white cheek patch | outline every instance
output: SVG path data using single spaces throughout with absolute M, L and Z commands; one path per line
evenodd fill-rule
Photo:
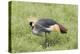
M 36 26 L 35 25 L 37 21 L 35 22 L 34 23 L 33 21 L 32 26 Z

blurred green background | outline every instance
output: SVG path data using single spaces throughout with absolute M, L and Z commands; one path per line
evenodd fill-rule
M 40 3 L 35 3 L 27 2 L 13 1 L 11 4 L 11 44 L 12 52 L 26 52 L 41 51 L 46 51 L 50 50 L 48 51 L 55 50 L 62 50 L 77 49 L 78 47 L 78 43 L 77 38 L 78 40 L 77 36 L 78 38 L 78 21 L 77 23 L 78 19 L 77 20 L 78 16 L 78 7 L 77 5 L 63 4 L 56 4 Z M 64 34 L 53 32 L 50 34 L 48 34 L 48 41 L 51 45 L 51 46 L 46 48 L 46 49 L 43 48 L 44 46 L 43 47 L 44 43 L 43 45 L 44 39 L 44 34 L 43 36 L 39 36 L 32 34 L 31 29 L 31 28 L 28 23 L 27 18 L 29 18 L 29 16 L 34 16 L 40 18 L 46 17 L 52 19 L 65 26 L 68 30 L 69 31 L 65 34 Z

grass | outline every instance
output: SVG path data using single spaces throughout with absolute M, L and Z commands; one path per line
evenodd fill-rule
M 78 10 L 77 12 L 78 6 L 76 5 L 72 5 L 56 4 L 51 4 L 37 3 L 21 2 L 20 1 L 16 2 L 18 1 L 13 1 L 11 7 L 11 15 L 12 13 L 11 18 L 11 44 L 12 52 L 27 52 L 42 51 L 46 51 L 51 50 L 49 51 L 56 50 L 62 50 L 77 49 L 78 47 L 77 39 L 78 33 L 78 24 L 77 20 L 78 16 L 77 17 L 78 13 Z M 46 17 L 52 19 L 65 26 L 68 30 L 69 31 L 65 34 L 64 34 L 53 32 L 46 37 L 48 37 L 48 41 L 51 45 L 52 46 L 45 48 L 47 49 L 42 48 L 44 47 L 43 41 L 44 43 L 44 36 L 40 36 L 42 37 L 35 35 L 32 34 L 30 26 L 28 25 L 28 21 L 26 19 L 30 16 L 34 16 L 39 18 Z

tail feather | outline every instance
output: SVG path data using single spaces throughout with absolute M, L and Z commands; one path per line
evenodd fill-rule
M 58 24 L 60 28 L 61 33 L 67 33 L 67 29 L 63 26 L 64 25 Z

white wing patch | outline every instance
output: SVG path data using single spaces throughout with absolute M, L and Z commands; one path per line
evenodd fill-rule
M 60 29 L 58 24 L 54 24 L 56 25 L 53 25 L 48 28 L 45 28 L 49 31 L 53 31 L 60 32 Z

